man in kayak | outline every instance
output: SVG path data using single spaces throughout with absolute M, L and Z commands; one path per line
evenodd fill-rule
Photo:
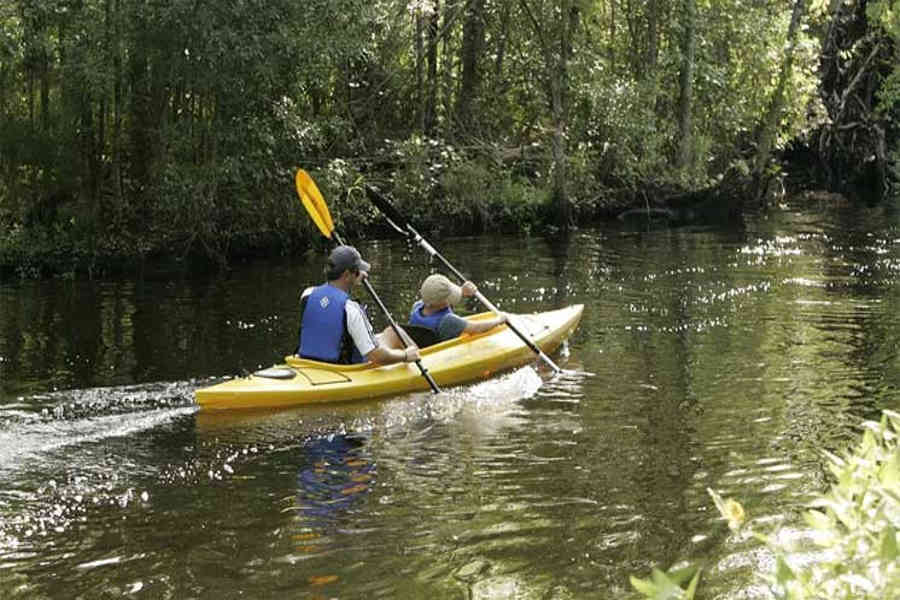
M 413 306 L 410 314 L 409 325 L 428 330 L 434 335 L 433 340 L 418 339 L 420 345 L 428 345 L 455 338 L 464 333 L 480 333 L 493 328 L 507 321 L 507 315 L 501 312 L 493 319 L 474 322 L 464 319 L 453 313 L 451 305 L 456 304 L 464 297 L 476 296 L 477 288 L 471 281 L 466 281 L 460 288 L 442 274 L 432 274 L 423 281 L 420 290 L 421 298 Z
M 326 283 L 305 289 L 301 296 L 297 354 L 302 357 L 325 362 L 349 364 L 369 361 L 383 365 L 401 362 L 413 362 L 420 359 L 418 348 L 413 343 L 407 348 L 390 326 L 376 336 L 371 324 L 360 305 L 350 298 L 350 291 L 369 274 L 370 266 L 354 247 L 343 245 L 337 247 L 331 252 L 326 265 Z

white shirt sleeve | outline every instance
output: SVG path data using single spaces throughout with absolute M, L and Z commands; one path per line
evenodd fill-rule
M 371 324 L 358 304 L 354 301 L 348 299 L 345 305 L 348 331 L 355 344 L 357 349 L 364 358 L 379 345 L 378 344 Z

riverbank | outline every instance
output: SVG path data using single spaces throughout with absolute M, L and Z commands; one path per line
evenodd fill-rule
M 284 185 L 268 185 L 247 197 L 213 201 L 204 197 L 175 199 L 171 196 L 136 199 L 128 211 L 102 206 L 86 221 L 83 207 L 62 202 L 37 218 L 15 220 L 0 213 L 0 228 L 9 231 L 0 241 L 0 278 L 34 279 L 48 277 L 91 278 L 125 274 L 143 269 L 147 265 L 225 269 L 237 262 L 256 258 L 295 255 L 324 243 L 296 196 L 288 169 L 283 172 Z M 362 183 L 377 185 L 419 230 L 436 237 L 493 232 L 557 236 L 559 229 L 548 179 L 537 174 L 527 178 L 514 168 L 493 168 L 468 160 L 447 168 L 427 168 L 428 177 L 419 177 L 409 165 L 397 165 L 381 177 L 352 168 L 347 162 L 335 160 L 325 168 L 311 171 L 327 202 L 338 229 L 349 240 L 377 239 L 396 235 L 365 195 Z M 701 190 L 649 183 L 612 188 L 584 173 L 572 175 L 569 202 L 572 227 L 579 228 L 615 219 L 667 225 L 740 221 L 745 208 L 757 208 L 760 200 L 744 201 L 753 196 L 751 180 L 733 172 Z M 764 203 L 785 192 L 785 183 L 777 179 Z M 802 188 L 812 184 L 808 179 L 788 185 Z
M 44 277 L 87 278 L 137 271 L 149 263 L 190 264 L 219 269 L 244 259 L 297 254 L 322 243 L 321 235 L 313 228 L 290 183 L 282 190 L 271 194 L 265 202 L 223 202 L 219 211 L 192 209 L 188 203 L 173 212 L 169 204 L 147 212 L 139 218 L 97 218 L 92 225 L 79 222 L 77 208 L 55 207 L 52 217 L 29 224 L 9 219 L 1 225 L 9 232 L 0 241 L 0 276 L 31 279 Z M 392 203 L 422 231 L 439 236 L 494 232 L 535 234 L 540 235 L 556 232 L 549 192 L 537 185 L 508 175 L 495 177 L 483 169 L 475 177 L 471 169 L 468 173 L 455 173 L 425 189 L 399 182 L 389 190 Z M 350 240 L 373 239 L 394 235 L 392 229 L 362 193 L 362 187 L 328 170 L 313 173 L 340 231 Z M 587 191 L 573 198 L 573 226 L 582 226 L 612 218 L 629 206 L 618 194 Z

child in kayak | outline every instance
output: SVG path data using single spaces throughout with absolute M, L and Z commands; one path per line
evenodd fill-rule
M 461 286 L 454 285 L 445 275 L 434 274 L 427 277 L 423 282 L 420 289 L 421 298 L 413 306 L 409 317 L 410 331 L 420 346 L 428 345 L 455 338 L 464 333 L 480 333 L 493 328 L 507 321 L 507 315 L 501 312 L 493 319 L 472 322 L 453 313 L 451 306 L 460 302 L 463 297 L 474 297 L 478 289 L 471 281 L 467 281 Z M 420 333 L 422 329 L 428 330 L 434 336 L 431 340 L 423 339 Z

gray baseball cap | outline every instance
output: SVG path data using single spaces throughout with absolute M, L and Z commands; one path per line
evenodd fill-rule
M 333 249 L 328 259 L 329 269 L 335 272 L 342 272 L 345 270 L 359 270 L 365 272 L 370 271 L 370 264 L 362 259 L 360 254 L 353 246 L 341 245 Z

